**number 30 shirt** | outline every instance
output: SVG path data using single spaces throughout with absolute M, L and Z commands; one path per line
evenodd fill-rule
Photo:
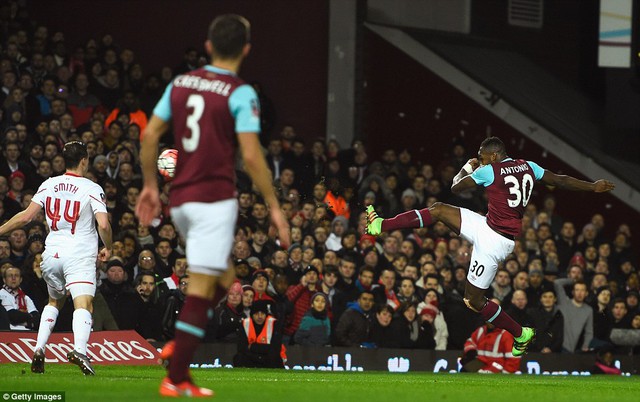
M 541 180 L 545 171 L 536 163 L 520 159 L 516 160 L 508 158 L 503 161 L 480 167 L 470 175 L 477 184 L 485 187 L 488 200 L 487 224 L 493 229 L 499 232 L 515 236 L 519 236 L 521 229 L 521 220 L 532 193 L 535 180 Z
M 98 235 L 95 225 L 95 214 L 99 212 L 107 213 L 104 192 L 100 186 L 90 180 L 71 173 L 47 179 L 40 187 L 31 200 L 41 205 L 45 213 L 50 232 L 46 238 L 45 246 L 47 251 L 57 253 L 61 256 L 72 255 L 76 258 L 91 257 L 96 258 L 98 250 Z
M 260 111 L 258 99 L 254 89 L 230 71 L 215 67 L 209 65 L 182 75 L 177 76 L 169 86 L 152 113 L 166 122 L 172 120 L 175 143 L 175 148 L 179 151 L 174 178 L 171 185 L 170 202 L 172 207 L 176 207 L 186 202 L 214 202 L 235 197 L 235 169 L 236 133 L 260 133 Z

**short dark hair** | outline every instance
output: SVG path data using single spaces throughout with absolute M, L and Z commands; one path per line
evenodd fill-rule
M 234 58 L 240 55 L 244 47 L 250 40 L 250 23 L 244 17 L 234 14 L 227 14 L 216 17 L 210 25 L 208 33 L 208 38 L 213 44 L 215 54 L 224 58 Z
M 84 143 L 77 141 L 66 142 L 61 155 L 64 157 L 66 169 L 73 169 L 77 168 L 81 160 L 88 157 L 86 146 Z
M 148 276 L 152 277 L 154 281 L 154 286 L 155 284 L 155 276 L 153 272 L 151 271 L 141 271 L 136 277 L 134 281 L 135 285 L 137 286 L 141 285 L 142 281 L 144 276 Z
M 495 152 L 501 154 L 506 154 L 506 149 L 505 145 L 500 138 L 496 137 L 490 137 L 486 139 L 481 143 L 481 148 L 489 152 Z

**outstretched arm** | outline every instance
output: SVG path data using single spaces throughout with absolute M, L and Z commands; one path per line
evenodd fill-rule
M 611 182 L 607 180 L 601 179 L 594 182 L 583 181 L 567 175 L 558 175 L 546 169 L 541 180 L 544 184 L 555 186 L 559 188 L 574 191 L 585 191 L 601 193 L 610 191 L 614 189 L 615 185 Z
M 0 236 L 4 235 L 11 232 L 15 229 L 20 228 L 32 221 L 40 210 L 41 206 L 35 202 L 31 202 L 27 208 L 13 216 L 10 220 L 0 227 Z

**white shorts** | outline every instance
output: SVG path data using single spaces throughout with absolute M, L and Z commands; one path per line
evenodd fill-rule
M 95 296 L 96 288 L 96 257 L 89 257 L 77 258 L 71 255 L 63 255 L 56 251 L 51 251 L 45 250 L 42 255 L 43 259 L 42 264 L 42 270 L 43 278 L 47 284 L 49 296 L 55 299 L 60 299 L 66 296 L 67 289 L 70 292 L 73 299 L 81 295 L 86 295 Z
M 171 217 L 177 228 L 186 240 L 186 254 L 190 272 L 212 275 L 219 275 L 228 268 L 228 261 L 233 245 L 235 225 L 237 220 L 238 208 L 237 200 L 234 198 L 210 203 L 190 202 L 171 208 Z
M 499 264 L 514 250 L 515 242 L 497 233 L 488 226 L 486 222 L 486 217 L 480 215 L 465 208 L 460 208 L 461 218 L 461 236 L 471 242 L 473 246 L 467 280 L 473 285 L 482 289 L 487 289 L 493 282 Z

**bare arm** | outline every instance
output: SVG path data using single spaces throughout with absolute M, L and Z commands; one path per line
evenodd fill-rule
M 35 202 L 31 202 L 29 206 L 24 210 L 20 212 L 15 215 L 8 221 L 4 225 L 0 226 L 0 236 L 4 235 L 11 232 L 15 229 L 20 228 L 32 221 L 40 210 L 41 206 Z
M 267 163 L 261 149 L 257 133 L 252 133 L 238 133 L 238 141 L 247 172 L 269 206 L 272 221 L 278 230 L 281 245 L 286 248 L 290 243 L 289 225 L 281 211 L 279 203 L 274 191 Z
M 99 257 L 101 261 L 105 262 L 109 259 L 112 247 L 112 231 L 110 223 L 108 219 L 108 213 L 98 212 L 96 215 L 96 219 L 98 223 L 98 233 L 106 249 L 101 250 Z
M 452 193 L 458 194 L 476 187 L 476 183 L 470 176 L 473 171 L 479 167 L 479 163 L 477 158 L 472 158 L 465 164 L 454 178 L 451 189 Z
M 541 180 L 544 184 L 555 186 L 559 188 L 574 191 L 603 192 L 607 192 L 612 190 L 616 187 L 612 182 L 601 179 L 594 182 L 583 181 L 567 175 L 558 175 L 546 169 Z
M 136 214 L 139 218 L 141 225 L 150 226 L 151 222 L 160 212 L 161 207 L 156 176 L 156 166 L 158 154 L 158 144 L 161 137 L 167 130 L 169 126 L 167 122 L 154 115 L 153 115 L 150 120 L 143 133 L 140 156 L 144 183 L 143 189 L 138 199 L 136 207 Z

